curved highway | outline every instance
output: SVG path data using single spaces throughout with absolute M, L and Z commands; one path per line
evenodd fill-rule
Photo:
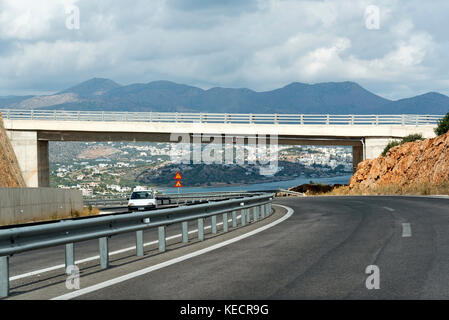
M 445 299 L 449 298 L 449 200 L 419 197 L 314 197 L 310 198 L 289 198 L 274 201 L 294 209 L 294 214 L 287 220 L 269 229 L 240 241 L 202 255 L 79 297 L 79 299 Z M 371 273 L 365 273 L 367 266 L 377 266 L 379 273 L 379 289 L 367 289 L 366 282 Z
M 449 299 L 449 199 L 440 198 L 371 196 L 373 197 L 323 197 L 283 198 L 275 200 L 276 213 L 260 223 L 254 223 L 224 235 L 212 236 L 205 241 L 184 246 L 174 243 L 172 249 L 160 255 L 153 244 L 144 258 L 136 258 L 132 248 L 117 257 L 109 270 L 99 272 L 98 262 L 92 261 L 81 269 L 81 291 L 67 291 L 62 269 L 45 272 L 37 276 L 13 281 L 13 298 L 36 299 L 59 297 L 81 299 L 185 299 L 189 300 L 218 299 L 295 299 Z M 45 268 L 62 262 L 63 258 L 63 248 L 51 248 L 12 257 L 11 270 L 14 277 L 37 268 Z M 90 241 L 75 245 L 81 258 L 97 254 L 98 241 Z M 112 250 L 125 248 L 133 245 L 135 239 L 132 233 L 113 237 Z M 167 236 L 174 236 L 179 233 L 179 226 L 169 226 Z M 156 239 L 155 230 L 146 232 L 146 241 Z M 263 225 L 270 228 L 249 236 L 247 231 L 260 229 Z M 195 254 L 187 259 L 182 259 L 183 255 L 194 253 L 206 249 L 200 256 Z M 231 240 L 237 236 L 243 238 L 238 241 Z M 213 251 L 207 250 L 212 246 L 218 246 Z M 286 206 L 292 214 L 288 217 Z M 170 259 L 177 263 L 166 263 Z M 230 242 L 222 247 L 224 241 Z

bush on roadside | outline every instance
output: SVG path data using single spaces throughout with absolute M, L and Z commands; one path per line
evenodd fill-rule
M 386 153 L 393 147 L 397 146 L 401 144 L 400 141 L 392 141 L 387 144 L 387 145 L 384 149 L 382 153 L 382 156 L 386 156 Z
M 419 140 L 424 140 L 424 139 L 421 134 L 412 134 L 407 136 L 403 138 L 402 137 L 401 144 L 409 142 L 413 142 Z
M 393 147 L 401 145 L 408 142 L 413 142 L 419 140 L 424 140 L 424 139 L 421 134 L 411 134 L 403 138 L 399 141 L 393 141 L 389 142 L 382 152 L 382 156 L 386 156 L 387 152 Z
M 438 123 L 437 128 L 436 126 L 435 131 L 436 135 L 442 135 L 448 132 L 449 132 L 449 111 Z

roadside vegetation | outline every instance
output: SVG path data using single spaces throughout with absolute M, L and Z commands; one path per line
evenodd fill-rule
M 393 147 L 401 145 L 408 142 L 413 142 L 419 140 L 424 140 L 424 139 L 421 134 L 412 134 L 405 137 L 400 140 L 396 141 L 392 141 L 389 143 L 387 145 L 384 149 L 382 153 L 382 156 L 386 156 L 387 152 Z
M 351 189 L 347 186 L 343 186 L 335 188 L 331 192 L 316 194 L 317 195 L 335 196 L 352 195 L 449 195 L 449 181 L 447 181 L 439 185 L 435 185 L 431 183 L 417 183 L 405 186 L 389 185 L 376 187 L 369 190 L 361 189 L 356 186 Z
M 441 135 L 446 133 L 449 132 L 449 111 L 445 116 L 445 117 L 440 120 L 436 128 L 435 127 L 435 132 L 437 135 Z

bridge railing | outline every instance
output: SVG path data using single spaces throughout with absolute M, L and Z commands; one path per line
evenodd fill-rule
M 117 121 L 134 122 L 153 122 L 158 123 L 162 122 L 175 123 L 208 123 L 241 124 L 280 124 L 303 125 L 417 125 L 436 125 L 443 115 L 420 115 L 416 114 L 382 115 L 345 115 L 323 114 L 239 114 L 217 113 L 189 113 L 167 112 L 126 112 L 92 111 L 54 110 L 44 110 L 0 109 L 0 111 L 5 119 L 20 120 L 42 120 L 77 121 L 104 121 L 113 122 Z
M 65 260 L 66 272 L 69 273 L 69 266 L 75 266 L 74 253 L 74 243 L 94 239 L 99 239 L 100 262 L 101 269 L 109 268 L 108 238 L 112 236 L 125 233 L 136 232 L 136 256 L 144 256 L 143 231 L 152 228 L 158 228 L 158 244 L 160 253 L 166 251 L 166 226 L 177 223 L 182 223 L 182 242 L 187 243 L 189 239 L 188 234 L 188 222 L 197 220 L 198 224 L 197 236 L 199 241 L 204 240 L 204 219 L 211 218 L 211 234 L 217 234 L 217 217 L 221 217 L 223 224 L 223 232 L 227 232 L 229 225 L 228 217 L 232 218 L 232 227 L 237 228 L 237 213 L 240 213 L 240 223 L 242 227 L 251 221 L 256 222 L 269 216 L 272 212 L 272 206 L 273 194 L 266 193 L 256 196 L 227 200 L 204 204 L 128 214 L 117 216 L 104 216 L 87 218 L 75 220 L 62 220 L 58 222 L 27 226 L 16 227 L 0 230 L 0 298 L 9 296 L 9 256 L 23 252 L 50 247 L 65 245 Z M 250 210 L 253 214 L 251 218 Z

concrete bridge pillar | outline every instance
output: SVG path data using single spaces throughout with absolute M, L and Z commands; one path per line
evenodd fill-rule
M 365 138 L 365 159 L 371 159 L 379 157 L 388 143 L 395 139 L 389 138 Z
M 353 165 L 353 172 L 356 172 L 358 164 L 364 160 L 363 157 L 363 146 L 361 145 L 359 146 L 354 146 L 352 147 Z
M 373 159 L 379 157 L 388 143 L 395 139 L 389 138 L 364 138 L 364 144 L 359 146 L 352 146 L 353 164 L 353 172 L 356 172 L 359 163 L 367 159 Z
M 14 150 L 27 187 L 50 187 L 49 170 L 49 160 L 48 141 L 44 141 L 38 140 L 36 131 L 6 131 Z

